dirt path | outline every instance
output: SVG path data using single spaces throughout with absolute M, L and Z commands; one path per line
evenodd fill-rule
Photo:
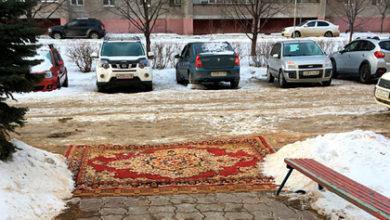
M 263 135 L 272 147 L 277 149 L 286 144 L 318 135 L 333 132 L 343 132 L 359 129 L 370 130 L 390 137 L 390 111 L 386 108 L 376 104 L 372 96 L 374 84 L 366 85 L 351 81 L 335 80 L 331 87 L 310 86 L 282 89 L 262 81 L 252 82 L 257 84 L 259 89 L 245 89 L 229 90 L 225 89 L 213 90 L 197 90 L 187 91 L 165 90 L 143 93 L 124 93 L 102 94 L 93 91 L 75 96 L 49 98 L 20 99 L 13 105 L 29 107 L 26 126 L 18 130 L 19 134 L 14 137 L 36 147 L 62 154 L 66 151 L 68 145 L 77 144 L 109 143 L 118 144 L 137 144 L 171 142 L 202 139 L 254 135 Z

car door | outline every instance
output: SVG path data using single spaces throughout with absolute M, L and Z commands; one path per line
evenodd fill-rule
M 281 53 L 281 45 L 280 43 L 276 43 L 272 49 L 271 52 L 269 60 L 269 69 L 271 73 L 274 77 L 277 77 L 278 75 L 279 70 L 278 65 L 280 59 Z M 274 57 L 275 53 L 278 57 Z
M 351 74 L 355 74 L 359 72 L 359 68 L 364 58 L 362 55 L 364 54 L 364 48 L 367 41 L 363 40 L 356 41 L 357 43 L 357 45 L 352 50 L 348 52 L 348 56 L 346 58 L 346 72 Z
M 304 26 L 301 30 L 301 35 L 304 36 L 315 36 L 316 34 L 316 23 L 318 22 L 314 21 L 311 21 L 304 25 Z
M 176 67 L 177 70 L 181 76 L 182 77 L 184 76 L 183 71 L 183 59 L 184 55 L 188 48 L 188 45 L 186 45 L 181 52 L 177 62 Z
M 324 36 L 327 30 L 329 30 L 329 25 L 330 27 L 329 23 L 328 23 L 324 21 L 319 21 L 317 22 L 316 31 L 316 36 Z
M 190 64 L 191 52 L 192 48 L 191 44 L 188 44 L 187 48 L 182 57 L 182 65 L 183 69 L 182 73 L 184 77 L 184 78 L 188 80 L 188 73 L 190 68 Z
M 348 66 L 350 62 L 350 55 L 358 45 L 358 41 L 353 41 L 345 46 L 344 49 L 335 53 L 333 57 L 335 58 L 336 63 L 337 71 L 341 73 L 347 73 L 348 71 Z
M 75 37 L 86 36 L 86 33 L 88 29 L 88 20 L 84 19 L 79 19 L 81 20 L 76 20 L 69 22 L 66 26 L 66 31 L 65 29 L 66 35 L 66 36 L 71 37 Z
M 55 71 L 54 76 L 58 77 L 60 80 L 62 85 L 65 80 L 66 76 L 66 74 L 65 76 L 66 70 L 64 63 L 61 56 L 60 55 L 57 50 L 53 48 L 52 51 L 53 56 L 54 60 Z

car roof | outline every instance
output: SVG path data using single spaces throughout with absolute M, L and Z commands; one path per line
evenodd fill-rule
M 316 43 L 312 40 L 286 40 L 284 41 L 279 41 L 276 43 L 283 43 L 281 44 L 290 43 L 301 43 L 308 42 L 312 42 Z
M 373 36 L 375 37 L 366 37 L 364 38 L 358 37 L 352 41 L 366 40 L 371 42 L 375 44 L 376 43 L 378 43 L 386 41 L 390 41 L 390 38 L 380 38 L 377 36 Z
M 125 35 L 125 37 L 121 36 L 115 37 L 117 36 L 107 36 L 107 34 L 104 38 L 104 42 L 138 42 L 140 43 L 141 41 L 139 37 L 137 36 L 130 36 L 126 37 Z

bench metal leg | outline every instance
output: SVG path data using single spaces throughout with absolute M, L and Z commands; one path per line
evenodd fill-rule
M 281 184 L 278 190 L 277 191 L 276 195 L 278 196 L 280 193 L 280 192 L 284 186 L 289 177 L 294 169 L 295 168 L 290 167 L 292 166 L 287 165 L 287 167 L 289 170 L 287 174 Z

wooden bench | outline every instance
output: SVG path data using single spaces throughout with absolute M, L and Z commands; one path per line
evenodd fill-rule
M 372 215 L 380 219 L 390 219 L 390 199 L 379 193 L 378 193 L 371 189 L 358 183 L 347 177 L 331 169 L 312 159 L 294 159 L 286 158 L 285 161 L 289 170 L 286 176 L 280 186 L 276 194 L 279 195 L 280 192 L 294 169 L 298 170 L 300 172 L 319 184 L 320 188 L 324 187 L 366 211 Z

